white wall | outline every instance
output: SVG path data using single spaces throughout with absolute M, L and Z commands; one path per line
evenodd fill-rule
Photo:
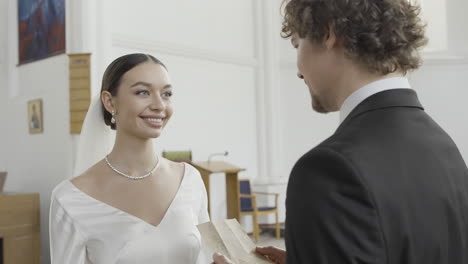
M 54 186 L 59 182 L 68 177 L 71 167 L 70 156 L 71 142 L 68 123 L 68 103 L 66 61 L 66 57 L 62 55 L 22 66 L 18 68 L 18 96 L 10 97 L 6 107 L 7 116 L 6 121 L 7 127 L 1 136 L 6 136 L 5 148 L 6 152 L 6 168 L 9 174 L 5 188 L 9 191 L 26 192 L 40 192 L 41 210 L 41 234 L 42 254 L 44 263 L 48 263 L 48 217 L 50 194 Z M 43 102 L 43 117 L 44 133 L 32 135 L 28 133 L 27 119 L 27 100 L 41 98 Z
M 205 0 L 198 2 L 187 0 L 163 1 L 156 1 L 138 0 L 134 1 L 116 0 L 111 2 L 108 10 L 112 19 L 112 33 L 127 36 L 133 36 L 132 40 L 146 39 L 178 46 L 184 46 L 190 49 L 204 50 L 212 54 L 228 54 L 241 58 L 250 58 L 254 57 L 253 32 L 253 13 L 251 1 L 246 0 L 234 1 Z
M 49 263 L 48 220 L 50 193 L 56 184 L 69 176 L 71 171 L 71 147 L 72 141 L 69 133 L 68 86 L 68 61 L 66 55 L 61 55 L 38 61 L 18 66 L 17 2 L 13 0 L 0 2 L 0 43 L 6 43 L 6 47 L 0 53 L 4 55 L 0 60 L 1 77 L 0 82 L 0 120 L 2 124 L 0 134 L 0 166 L 4 166 L 8 173 L 8 177 L 5 187 L 6 191 L 23 192 L 32 192 L 40 194 L 41 245 L 42 263 Z M 29 135 L 27 117 L 27 101 L 39 98 L 43 100 L 43 118 L 44 132 L 40 134 Z M 2 31 L 6 23 L 6 31 Z
M 468 54 L 468 35 L 466 32 L 466 11 L 468 7 L 468 1 L 462 0 L 450 0 L 428 1 L 422 1 L 422 16 L 427 23 L 427 35 L 429 39 L 429 43 L 425 49 L 426 52 L 434 53 L 464 54 Z
M 448 29 L 447 27 L 448 35 L 448 42 L 449 48 L 452 53 L 457 53 L 461 54 L 468 55 L 468 44 L 467 21 L 466 11 L 468 8 L 468 1 L 464 0 L 446 0 L 448 13 L 447 17 Z
M 426 51 L 438 52 L 443 51 L 447 51 L 448 47 L 447 12 L 448 14 L 447 5 L 448 1 L 441 0 L 437 1 L 422 1 L 422 16 L 427 25 L 426 33 L 429 40 L 428 44 L 425 48 Z
M 1 123 L 0 129 L 3 130 L 6 126 L 6 109 L 5 107 L 7 103 L 7 82 L 6 61 L 7 33 L 7 17 L 8 19 L 7 10 L 8 12 L 6 0 L 1 0 L 0 3 L 0 125 Z M 0 136 L 0 171 L 6 170 L 6 150 L 5 145 L 6 137 Z M 0 134 L 3 135 L 1 131 Z
M 468 162 L 468 123 L 466 103 L 468 96 L 468 86 L 466 83 L 466 76 L 468 76 L 468 58 L 463 59 L 438 59 L 426 60 L 424 66 L 412 75 L 410 79 L 412 85 L 418 93 L 419 98 L 427 113 L 450 135 L 457 145 L 465 161 Z
M 309 150 L 333 134 L 339 121 L 338 113 L 320 114 L 313 111 L 311 103 L 311 99 L 309 91 L 305 83 L 296 76 L 296 67 L 283 65 L 281 79 L 283 104 L 281 106 L 283 116 L 284 115 L 282 127 L 285 143 L 284 150 L 283 159 L 285 163 L 285 167 L 290 171 L 298 159 Z M 288 178 L 289 174 L 284 176 Z

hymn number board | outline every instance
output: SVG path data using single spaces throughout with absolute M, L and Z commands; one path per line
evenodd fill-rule
M 70 96 L 70 134 L 80 134 L 82 125 L 90 104 L 91 98 L 91 89 L 90 60 L 91 53 L 85 53 L 81 54 L 69 54 L 69 74 Z

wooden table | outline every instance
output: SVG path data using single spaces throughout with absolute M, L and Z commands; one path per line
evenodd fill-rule
M 211 174 L 216 173 L 225 173 L 226 183 L 226 195 L 227 215 L 228 219 L 236 218 L 239 222 L 239 208 L 240 204 L 239 195 L 238 172 L 246 170 L 237 166 L 221 161 L 212 161 L 208 162 L 206 161 L 204 162 L 191 162 L 192 165 L 199 170 L 205 185 L 207 191 L 208 197 L 208 211 L 210 214 L 210 186 L 209 179 Z
M 39 194 L 5 193 L 0 193 L 0 239 L 2 239 L 3 249 L 3 260 L 0 260 L 0 263 L 7 264 L 40 264 L 40 215 Z

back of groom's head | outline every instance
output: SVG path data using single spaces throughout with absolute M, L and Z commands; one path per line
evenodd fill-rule
M 284 17 L 282 29 L 282 37 L 288 38 L 294 35 L 319 45 L 329 36 L 330 30 L 333 30 L 344 49 L 345 54 L 354 62 L 366 68 L 369 72 L 385 75 L 389 73 L 398 72 L 405 74 L 409 71 L 417 69 L 421 65 L 421 60 L 418 50 L 428 42 L 425 36 L 425 24 L 421 21 L 419 5 L 412 3 L 408 0 L 285 0 Z

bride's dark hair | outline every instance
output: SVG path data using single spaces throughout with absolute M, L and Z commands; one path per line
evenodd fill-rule
M 103 76 L 101 91 L 107 91 L 113 96 L 117 96 L 119 84 L 123 75 L 130 70 L 140 64 L 151 61 L 162 66 L 167 70 L 166 66 L 159 60 L 149 54 L 135 53 L 122 56 L 114 60 L 107 68 Z M 115 130 L 115 124 L 112 124 L 111 121 L 112 115 L 105 108 L 103 104 L 102 107 L 103 116 L 105 124 L 109 126 Z

